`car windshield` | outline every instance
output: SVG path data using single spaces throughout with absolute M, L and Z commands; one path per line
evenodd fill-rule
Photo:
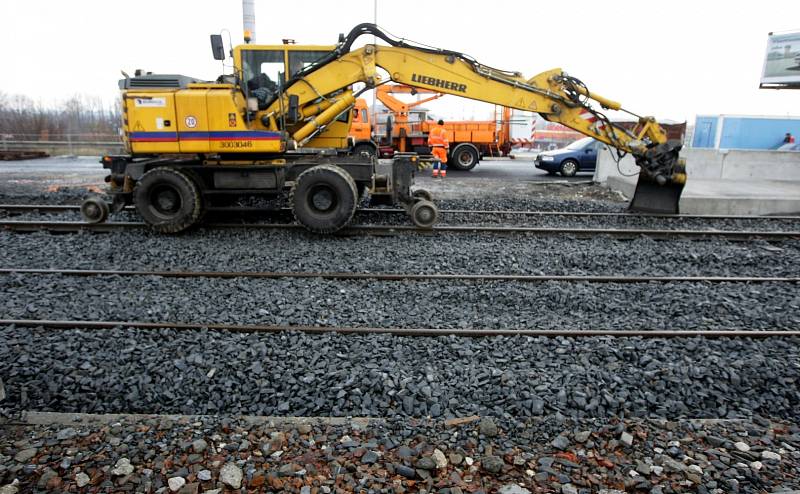
M 594 139 L 590 137 L 587 137 L 576 141 L 567 146 L 565 149 L 570 150 L 578 150 L 583 148 L 590 143 L 594 141 Z

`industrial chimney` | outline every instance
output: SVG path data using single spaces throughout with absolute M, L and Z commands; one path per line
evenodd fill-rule
M 243 15 L 243 19 L 244 41 L 247 43 L 256 43 L 255 10 L 255 0 L 242 0 Z

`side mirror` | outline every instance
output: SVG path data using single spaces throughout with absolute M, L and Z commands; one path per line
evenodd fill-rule
M 213 56 L 214 60 L 225 60 L 225 54 L 223 40 L 222 36 L 218 34 L 212 34 L 210 37 L 211 44 Z
M 300 121 L 299 102 L 299 96 L 295 94 L 289 95 L 288 101 L 287 120 L 291 123 L 295 123 Z

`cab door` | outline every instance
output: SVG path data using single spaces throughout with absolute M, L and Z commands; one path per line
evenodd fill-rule
M 585 146 L 580 154 L 580 167 L 581 171 L 594 171 L 596 167 L 597 157 L 597 153 L 600 142 L 595 140 L 593 140 Z
M 363 100 L 360 99 L 356 101 L 355 107 L 351 110 L 352 114 L 352 120 L 349 135 L 357 141 L 367 141 L 371 139 L 371 126 L 369 120 L 367 108 Z

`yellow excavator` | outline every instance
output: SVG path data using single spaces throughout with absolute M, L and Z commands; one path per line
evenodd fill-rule
M 414 153 L 400 153 L 387 165 L 364 153 L 347 153 L 351 110 L 359 93 L 388 81 L 382 80 L 379 67 L 398 83 L 541 114 L 547 120 L 560 123 L 611 146 L 618 158 L 631 153 L 641 170 L 631 209 L 663 213 L 677 213 L 680 195 L 686 180 L 685 166 L 679 156 L 681 142 L 667 140 L 666 133 L 652 117 L 639 117 L 636 128 L 629 131 L 611 122 L 600 109 L 623 110 L 621 104 L 591 92 L 583 82 L 556 68 L 527 79 L 519 73 L 490 68 L 462 53 L 418 45 L 392 37 L 373 24 L 360 24 L 333 46 L 243 44 L 232 49 L 233 73 L 210 83 L 183 76 L 136 72 L 120 81 L 124 139 L 129 153 L 102 157 L 103 166 L 111 171 L 107 178 L 113 200 L 111 206 L 98 198 L 88 198 L 81 207 L 85 220 L 98 223 L 131 203 L 154 231 L 177 233 L 199 222 L 205 212 L 232 197 L 251 195 L 278 196 L 288 189 L 288 202 L 297 221 L 311 232 L 332 233 L 350 224 L 361 194 L 369 192 L 371 199 L 405 207 L 416 226 L 432 227 L 439 215 L 428 191 L 412 190 L 415 173 L 422 164 Z M 227 59 L 221 35 L 210 36 L 215 60 Z M 387 43 L 353 47 L 358 37 L 371 35 Z M 356 93 L 352 87 L 363 82 L 364 89 Z

